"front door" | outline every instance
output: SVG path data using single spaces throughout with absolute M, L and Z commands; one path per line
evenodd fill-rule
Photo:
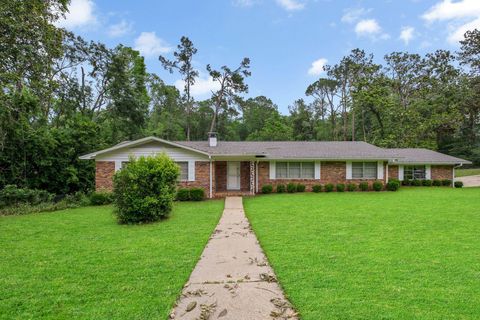
M 229 162 L 231 161 L 227 162 L 227 190 L 240 190 L 240 162 Z

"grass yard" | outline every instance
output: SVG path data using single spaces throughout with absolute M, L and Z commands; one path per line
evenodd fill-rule
M 455 169 L 455 177 L 460 177 L 476 175 L 480 175 L 480 168 L 471 168 L 469 169 Z
M 364 193 L 310 193 L 261 196 L 243 200 L 247 215 L 284 289 L 304 320 L 331 319 L 480 319 L 480 188 L 459 189 L 445 188 L 418 188 L 403 188 L 400 192 Z
M 223 201 L 206 201 L 193 203 L 177 203 L 171 217 L 167 220 L 154 224 L 134 226 L 117 225 L 110 206 L 73 209 L 56 212 L 18 216 L 0 217 L 0 319 L 166 319 L 183 285 L 187 280 L 219 218 L 223 209 Z

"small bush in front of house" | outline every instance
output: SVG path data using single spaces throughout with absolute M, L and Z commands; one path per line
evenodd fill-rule
M 193 201 L 201 201 L 205 199 L 205 192 L 203 188 L 194 187 L 196 188 L 190 188 L 190 199 Z
M 297 192 L 305 192 L 306 186 L 303 184 L 297 184 Z
M 360 190 L 363 191 L 368 191 L 369 187 L 368 182 L 361 182 L 359 185 Z
M 378 191 L 377 192 L 382 190 L 383 188 L 383 183 L 380 181 L 375 181 L 374 183 L 373 181 L 372 187 L 374 191 Z
M 443 179 L 442 181 L 442 185 L 445 186 L 451 186 L 452 184 L 452 180 L 447 179 Z
M 422 180 L 422 185 L 425 186 L 432 186 L 432 180 L 426 179 L 424 180 Z
M 135 158 L 131 158 L 128 166 L 116 172 L 113 179 L 114 189 L 114 200 L 115 208 L 114 212 L 117 218 L 120 223 L 143 223 L 157 221 L 168 216 L 172 209 L 176 193 L 176 186 L 179 174 L 179 169 L 173 160 L 163 153 L 162 155 Z
M 388 191 L 397 191 L 400 187 L 400 181 L 396 179 L 392 179 L 387 183 L 386 187 Z
M 102 205 L 111 204 L 113 200 L 113 195 L 111 192 L 103 191 L 99 191 L 97 192 L 92 192 L 89 196 L 89 200 L 91 205 Z
M 272 193 L 273 189 L 273 186 L 269 184 L 265 185 L 263 185 L 262 188 L 262 193 L 264 194 L 268 194 Z
M 312 190 L 314 193 L 318 193 L 322 191 L 322 185 L 314 185 L 312 186 Z
M 283 184 L 278 184 L 276 187 L 276 192 L 279 193 L 285 193 L 286 191 L 286 186 Z
M 336 187 L 336 191 L 339 192 L 344 192 L 345 190 L 345 184 L 337 184 Z
M 412 184 L 412 180 L 406 179 L 402 181 L 402 185 L 405 186 L 411 186 Z
M 293 193 L 297 192 L 297 184 L 293 183 L 288 183 L 287 186 L 287 192 L 289 193 Z
M 325 185 L 325 192 L 332 192 L 334 189 L 334 185 L 330 183 L 329 183 Z
M 422 186 L 422 180 L 412 180 L 411 183 L 412 186 Z
M 357 189 L 357 184 L 353 183 L 349 183 L 348 185 L 347 183 L 347 190 L 351 192 L 356 191 Z
M 438 186 L 436 187 L 442 186 L 442 181 L 438 179 L 434 179 L 432 182 L 433 187 L 434 186 Z
M 463 186 L 463 182 L 461 181 L 455 181 L 454 183 L 454 187 L 457 188 L 462 188 Z
M 177 191 L 176 199 L 179 201 L 189 201 L 190 199 L 190 189 L 186 188 L 179 188 Z

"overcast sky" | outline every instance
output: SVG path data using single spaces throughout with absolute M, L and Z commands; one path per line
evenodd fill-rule
M 193 91 L 197 99 L 208 98 L 214 85 L 207 75 L 204 67 L 209 63 L 216 67 L 226 64 L 235 68 L 243 57 L 250 57 L 252 75 L 247 82 L 250 88 L 248 96 L 265 95 L 273 100 L 284 114 L 294 100 L 303 97 L 307 86 L 321 76 L 324 64 L 335 64 L 352 49 L 357 47 L 375 55 L 378 63 L 385 54 L 395 51 L 426 53 L 440 48 L 455 51 L 459 46 L 458 42 L 466 30 L 480 28 L 480 0 L 366 0 L 362 1 L 332 0 L 183 0 L 139 0 L 133 1 L 103 0 L 72 0 L 67 18 L 58 24 L 90 40 L 101 41 L 112 47 L 120 43 L 137 48 L 145 57 L 148 70 L 156 73 L 168 83 L 182 87 L 178 75 L 171 75 L 161 68 L 158 58 L 159 53 L 170 57 L 181 36 L 188 36 L 199 50 L 194 62 L 201 75 Z

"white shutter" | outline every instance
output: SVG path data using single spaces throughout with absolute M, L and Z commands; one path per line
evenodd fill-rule
M 400 181 L 403 181 L 404 179 L 404 167 L 403 165 L 399 165 L 398 168 L 398 177 Z
M 269 178 L 273 180 L 274 179 L 276 178 L 276 165 L 275 161 L 270 161 L 269 164 Z
M 188 161 L 188 181 L 195 181 L 195 161 Z
M 382 180 L 384 179 L 384 170 L 383 161 L 378 161 L 377 168 L 377 179 Z
M 116 172 L 122 168 L 122 161 L 118 160 L 116 160 L 115 163 L 115 172 Z
M 352 163 L 353 162 L 349 161 L 347 162 L 346 163 L 346 179 L 348 180 L 352 179 Z
M 425 175 L 425 179 L 430 180 L 431 178 L 431 165 L 427 165 L 425 166 L 426 170 Z
M 315 170 L 314 179 L 319 180 L 320 180 L 321 174 L 321 165 L 320 161 L 315 161 Z

